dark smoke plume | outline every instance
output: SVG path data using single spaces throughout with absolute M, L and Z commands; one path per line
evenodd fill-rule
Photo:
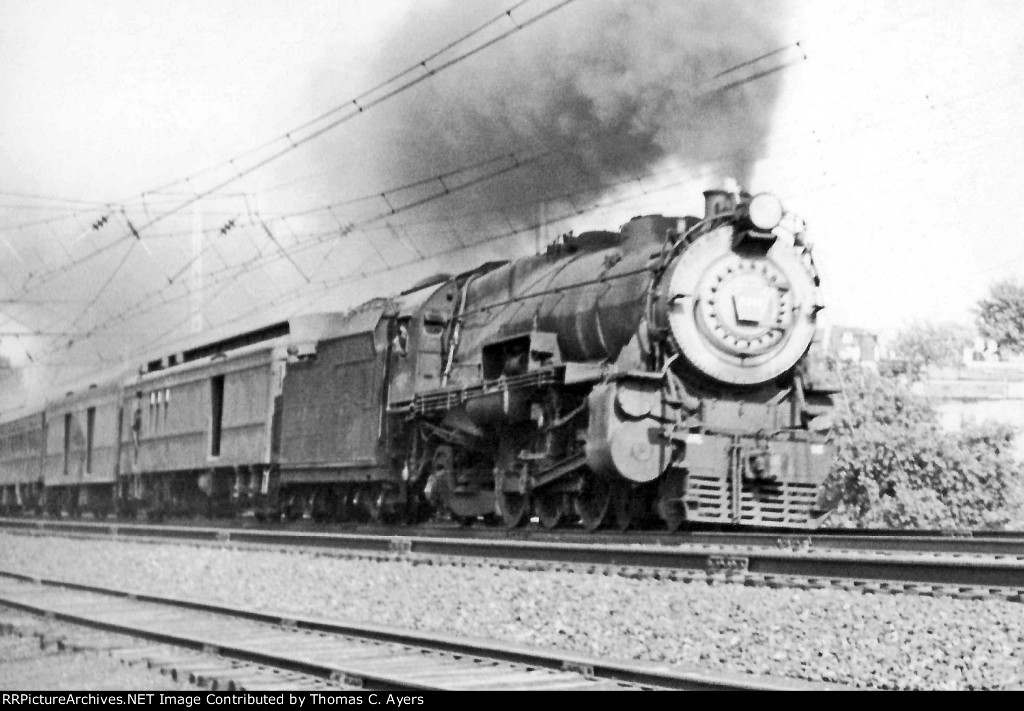
M 745 183 L 753 164 L 764 149 L 781 78 L 776 73 L 720 93 L 706 94 L 707 82 L 718 73 L 787 43 L 782 31 L 787 14 L 782 3 L 747 0 L 581 0 L 429 81 L 424 89 L 390 107 L 377 126 L 379 144 L 386 147 L 377 154 L 376 178 L 396 184 L 507 151 L 526 152 L 548 149 L 560 152 L 558 160 L 544 163 L 543 170 L 525 171 L 489 185 L 472 196 L 473 204 L 480 208 L 585 189 L 645 174 L 669 158 L 693 164 L 720 164 L 722 177 L 731 176 Z M 466 10 L 462 2 L 434 2 L 421 4 L 385 43 L 370 76 L 387 76 L 452 39 L 446 19 Z

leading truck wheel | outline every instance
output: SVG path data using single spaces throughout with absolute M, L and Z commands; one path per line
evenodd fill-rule
M 501 473 L 496 477 L 496 496 L 498 512 L 506 528 L 515 528 L 523 526 L 529 520 L 530 504 L 529 497 L 524 493 L 506 490 L 506 483 L 510 478 L 507 474 Z

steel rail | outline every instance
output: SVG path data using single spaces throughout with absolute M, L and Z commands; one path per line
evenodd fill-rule
M 976 554 L 921 552 L 917 553 L 809 548 L 796 550 L 767 546 L 683 543 L 664 545 L 581 543 L 483 538 L 376 535 L 185 526 L 0 519 L 0 526 L 40 532 L 111 535 L 123 538 L 151 538 L 326 549 L 358 554 L 439 556 L 599 567 L 641 567 L 651 569 L 760 576 L 795 576 L 832 582 L 868 581 L 925 586 L 969 587 L 998 590 L 1002 597 L 1019 598 L 1024 595 L 1024 554 Z
M 671 533 L 662 531 L 640 530 L 624 533 L 606 530 L 587 532 L 570 528 L 554 530 L 527 527 L 517 529 L 464 527 L 443 522 L 413 526 L 391 526 L 380 524 L 326 524 L 304 521 L 281 524 L 259 524 L 243 519 L 204 522 L 200 524 L 188 521 L 175 522 L 170 526 L 146 523 L 25 517 L 0 518 L 0 527 L 21 528 L 52 527 L 67 530 L 93 531 L 93 526 L 112 526 L 168 532 L 153 535 L 172 536 L 170 528 L 201 529 L 205 531 L 192 535 L 182 532 L 181 537 L 206 538 L 206 530 L 255 531 L 318 533 L 386 538 L 448 538 L 590 544 L 672 546 L 688 544 L 712 546 L 744 546 L 799 550 L 824 550 L 922 553 L 931 552 L 955 555 L 982 554 L 1015 556 L 1024 554 L 1024 531 L 979 530 L 819 529 L 815 531 L 708 531 L 694 530 Z
M 18 572 L 0 570 L 0 605 L 44 617 L 144 639 L 336 681 L 355 687 L 400 690 L 441 690 L 505 688 L 598 690 L 607 688 L 669 690 L 785 690 L 837 688 L 833 685 L 796 680 L 764 679 L 735 674 L 686 673 L 653 663 L 612 661 L 565 652 L 551 651 L 376 625 L 350 623 L 226 606 L 208 602 L 35 577 Z M 86 598 L 53 597 L 40 592 L 40 588 L 86 594 Z M 182 612 L 206 614 L 202 620 L 182 618 Z M 182 627 L 201 629 L 203 633 L 177 631 Z M 301 632 L 318 633 L 304 640 Z M 238 627 L 237 622 L 252 623 L 249 627 Z M 364 650 L 352 649 L 362 643 Z

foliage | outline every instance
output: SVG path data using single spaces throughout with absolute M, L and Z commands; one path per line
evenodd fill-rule
M 994 339 L 1000 348 L 1016 353 L 1024 352 L 1024 285 L 1012 280 L 1005 280 L 991 285 L 989 296 L 980 300 L 977 306 L 977 323 L 980 334 L 987 339 Z
M 894 374 L 906 374 L 914 378 L 918 377 L 923 369 L 928 366 L 950 367 L 960 365 L 964 347 L 970 345 L 973 339 L 973 335 L 968 328 L 952 324 L 937 324 L 926 322 L 914 324 L 900 331 L 891 344 L 890 348 L 892 359 L 904 367 L 894 369 Z
M 847 404 L 840 395 L 836 433 L 837 461 L 826 487 L 829 498 L 837 507 L 828 525 L 867 527 L 922 528 L 994 528 L 1020 524 L 1024 510 L 1021 467 L 1012 458 L 1014 431 L 1009 426 L 990 423 L 969 427 L 958 433 L 945 432 L 939 427 L 934 409 L 900 382 L 865 370 L 846 370 L 844 381 Z

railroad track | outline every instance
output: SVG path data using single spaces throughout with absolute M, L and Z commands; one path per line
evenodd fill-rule
M 640 577 L 701 578 L 711 576 L 753 585 L 858 589 L 870 591 L 1024 601 L 1024 554 L 1019 543 L 1012 553 L 961 553 L 956 548 L 961 538 L 949 538 L 951 552 L 815 548 L 813 544 L 793 549 L 776 545 L 749 545 L 749 534 L 740 534 L 738 544 L 712 543 L 681 543 L 673 545 L 582 543 L 455 536 L 444 537 L 330 533 L 189 526 L 163 526 L 114 523 L 0 519 L 0 527 L 39 532 L 164 539 L 323 549 L 351 555 L 402 556 L 519 565 L 563 566 L 575 570 Z M 863 538 L 877 541 L 877 535 Z
M 594 659 L 568 653 L 542 651 L 490 642 L 473 642 L 450 636 L 413 632 L 372 625 L 353 625 L 291 616 L 34 577 L 0 570 L 0 606 L 46 618 L 145 641 L 147 645 L 119 643 L 103 637 L 104 649 L 124 659 L 143 660 L 203 685 L 228 690 L 275 690 L 340 691 L 347 689 L 384 689 L 396 691 L 452 690 L 782 690 L 827 688 L 827 685 L 790 680 L 764 680 L 736 675 L 718 675 L 676 672 L 656 665 Z
M 481 540 L 620 545 L 679 546 L 687 544 L 714 546 L 744 546 L 795 550 L 896 552 L 919 553 L 933 552 L 954 555 L 982 554 L 1015 556 L 1024 554 L 1024 531 L 922 530 L 869 529 L 863 530 L 835 529 L 819 529 L 812 532 L 788 531 L 745 531 L 741 532 L 683 531 L 670 533 L 661 531 L 633 531 L 622 533 L 606 530 L 589 533 L 571 529 L 546 530 L 537 528 L 510 529 L 483 527 L 462 527 L 453 523 L 439 522 L 412 527 L 371 524 L 321 524 L 305 521 L 282 524 L 257 523 L 249 519 L 211 521 L 181 520 L 162 525 L 121 521 L 98 521 L 33 517 L 0 518 L 0 527 L 25 528 L 58 526 L 63 530 L 91 531 L 95 525 L 127 527 L 125 531 L 163 531 L 171 529 L 199 529 L 193 534 L 182 532 L 180 537 L 201 539 L 208 538 L 218 529 L 238 536 L 238 531 L 262 533 L 332 534 L 372 538 L 452 538 Z

